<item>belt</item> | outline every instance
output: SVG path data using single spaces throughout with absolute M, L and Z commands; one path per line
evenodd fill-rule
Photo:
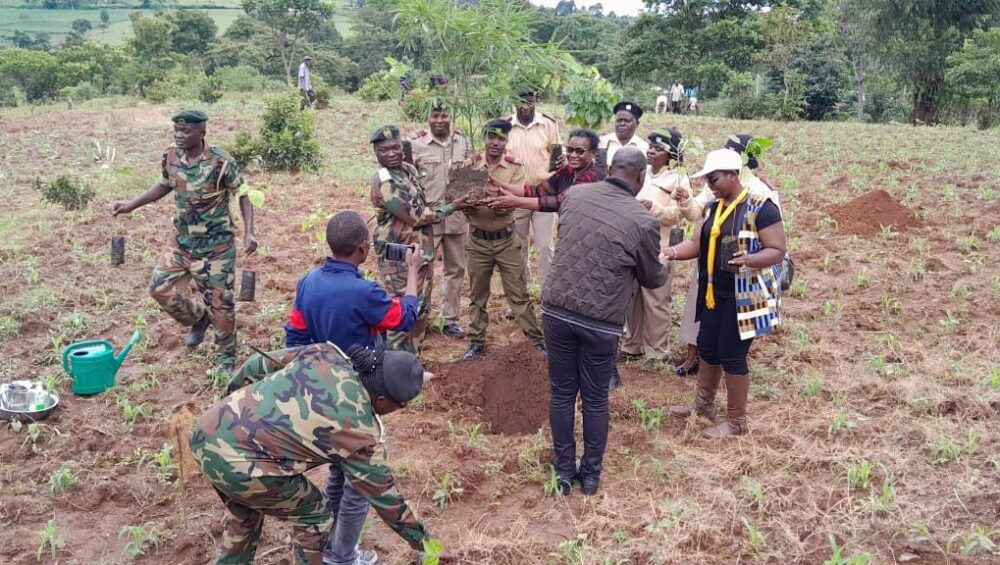
M 514 235 L 514 230 L 513 226 L 508 226 L 499 231 L 486 231 L 475 228 L 470 229 L 472 237 L 483 240 L 490 241 L 502 240 L 509 238 Z

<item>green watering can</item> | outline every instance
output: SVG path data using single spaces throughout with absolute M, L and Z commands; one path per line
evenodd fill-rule
M 74 343 L 68 346 L 63 352 L 62 361 L 64 370 L 72 379 L 72 391 L 79 395 L 91 395 L 100 393 L 114 386 L 116 373 L 131 349 L 141 337 L 140 331 L 136 330 L 129 341 L 117 356 L 115 356 L 112 344 L 105 340 L 94 340 Z

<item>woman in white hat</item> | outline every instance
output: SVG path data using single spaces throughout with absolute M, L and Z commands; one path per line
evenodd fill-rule
M 696 396 L 693 405 L 670 407 L 670 415 L 686 418 L 693 413 L 715 421 L 714 397 L 720 381 L 725 374 L 727 393 L 727 413 L 724 422 L 703 431 L 705 438 L 720 438 L 745 434 L 748 430 L 746 413 L 749 385 L 749 371 L 747 356 L 753 338 L 767 333 L 778 323 L 778 281 L 773 267 L 780 263 L 785 253 L 785 236 L 780 210 L 767 194 L 755 194 L 741 182 L 742 156 L 729 148 L 709 152 L 703 169 L 691 178 L 706 177 L 709 187 L 717 199 L 706 207 L 706 213 L 692 239 L 664 249 L 662 257 L 668 260 L 698 259 L 699 284 L 697 312 L 701 327 L 698 336 L 699 363 Z M 722 257 L 724 236 L 735 236 L 739 247 L 730 257 Z

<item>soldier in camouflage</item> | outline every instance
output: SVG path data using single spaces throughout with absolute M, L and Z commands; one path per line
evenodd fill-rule
M 429 534 L 396 489 L 393 475 L 386 463 L 385 430 L 380 417 L 403 407 L 422 389 L 423 369 L 412 353 L 397 351 L 377 351 L 354 345 L 347 356 L 331 342 L 296 347 L 252 356 L 233 377 L 229 388 L 231 394 L 201 415 L 190 438 L 190 447 L 200 467 L 226 505 L 222 547 L 217 563 L 252 563 L 266 514 L 290 522 L 296 562 L 319 565 L 332 523 L 325 494 L 303 475 L 312 468 L 329 464 L 339 468 L 357 491 L 370 501 L 386 524 L 418 551 Z
M 125 214 L 174 192 L 176 205 L 174 248 L 165 254 L 153 273 L 149 292 L 162 309 L 183 325 L 191 328 L 185 339 L 186 346 L 193 348 L 201 343 L 210 324 L 214 325 L 216 334 L 217 364 L 224 370 L 233 370 L 236 357 L 235 307 L 234 292 L 236 251 L 230 201 L 244 181 L 236 162 L 223 150 L 205 143 L 207 115 L 199 110 L 185 110 L 173 116 L 175 143 L 164 152 L 162 163 L 162 179 L 143 194 L 129 202 L 118 202 L 113 205 L 113 215 Z M 238 199 L 244 226 L 244 245 L 246 254 L 253 254 L 258 246 L 254 233 L 254 212 L 249 199 L 244 195 Z M 203 303 L 191 300 L 184 292 L 193 278 Z
M 377 129 L 370 138 L 380 167 L 374 176 L 371 188 L 371 200 L 376 209 L 377 222 L 373 232 L 373 241 L 378 260 L 378 268 L 384 286 L 398 297 L 404 296 L 407 272 L 406 263 L 387 260 L 384 256 L 385 244 L 390 243 L 408 245 L 415 244 L 423 251 L 423 265 L 418 274 L 418 317 L 414 329 L 409 333 L 387 332 L 388 348 L 417 353 L 423 341 L 429 321 L 434 245 L 432 225 L 442 221 L 454 211 L 466 208 L 464 197 L 449 204 L 440 203 L 429 206 L 417 169 L 403 160 L 403 152 L 398 127 L 390 125 Z

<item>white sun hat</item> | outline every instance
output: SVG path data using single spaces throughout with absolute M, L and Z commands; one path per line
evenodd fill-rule
M 698 172 L 691 177 L 694 178 L 700 178 L 717 171 L 740 171 L 743 166 L 743 160 L 740 154 L 730 149 L 718 149 L 712 151 L 707 154 L 704 167 Z

